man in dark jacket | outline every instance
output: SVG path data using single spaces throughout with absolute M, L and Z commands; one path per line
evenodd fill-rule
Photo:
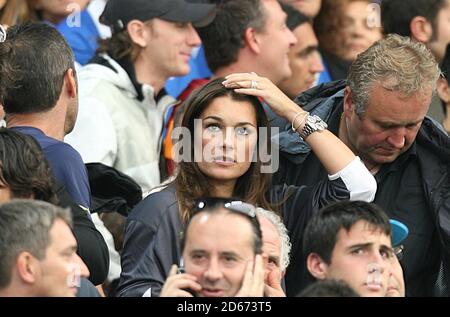
M 348 82 L 335 82 L 317 87 L 296 98 L 296 102 L 306 110 L 321 117 L 328 123 L 329 130 L 333 132 L 357 154 L 376 178 L 378 186 L 375 202 L 385 210 L 389 216 L 406 224 L 411 231 L 409 239 L 405 242 L 405 256 L 401 262 L 404 269 L 407 296 L 424 296 L 447 295 L 450 284 L 450 197 L 449 193 L 450 143 L 448 136 L 426 115 L 440 72 L 433 56 L 424 45 L 397 35 L 391 35 L 375 44 L 359 56 L 350 69 Z M 302 185 L 315 183 L 326 176 L 326 171 L 297 134 L 290 132 L 290 122 L 279 135 L 280 152 L 280 169 L 275 177 L 274 182 Z M 293 258 L 287 271 L 286 282 L 288 296 L 297 293 L 309 283 L 310 277 L 305 270 L 305 259 L 301 252 L 301 238 L 291 236 Z

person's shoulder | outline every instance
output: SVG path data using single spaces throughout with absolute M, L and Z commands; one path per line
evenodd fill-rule
M 302 93 L 295 98 L 294 102 L 302 106 L 305 110 L 310 111 L 316 107 L 317 105 L 322 103 L 330 98 L 334 98 L 335 99 L 341 95 L 345 88 L 348 83 L 344 80 L 339 80 L 321 84 L 311 88 Z
M 82 162 L 82 159 L 80 154 L 69 144 L 64 142 L 59 141 L 52 144 L 47 147 L 47 154 L 53 157 L 56 157 L 62 160 L 67 161 L 73 161 Z
M 100 95 L 100 96 L 104 95 L 104 91 L 99 90 L 102 87 L 110 89 L 112 88 L 119 89 L 123 86 L 131 85 L 129 77 L 125 70 L 112 58 L 105 54 L 100 54 L 94 56 L 89 62 L 89 63 L 82 67 L 78 74 L 80 89 L 80 98 L 87 94 Z M 109 94 L 105 95 L 109 97 Z
M 133 220 L 140 221 L 146 223 L 150 223 L 154 221 L 154 219 L 159 219 L 164 217 L 178 217 L 179 212 L 175 188 L 171 185 L 162 188 L 161 190 L 152 192 L 146 197 L 132 210 L 128 216 L 128 220 L 132 221 Z
M 80 99 L 91 98 L 104 98 L 106 99 L 111 95 L 104 92 L 111 89 L 116 90 L 120 90 L 118 86 L 114 83 L 118 75 L 114 70 L 104 65 L 92 63 L 93 64 L 87 64 L 80 69 L 79 75 L 80 95 Z
M 430 118 L 426 117 L 423 122 L 418 134 L 416 138 L 416 142 L 418 146 L 418 152 L 417 152 L 419 156 L 425 156 L 429 157 L 433 156 L 442 161 L 450 162 L 450 139 L 448 135 L 439 124 Z

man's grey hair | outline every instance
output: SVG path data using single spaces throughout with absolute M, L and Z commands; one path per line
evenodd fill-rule
M 21 252 L 25 251 L 29 252 L 39 260 L 43 260 L 45 257 L 46 250 L 50 244 L 50 231 L 56 219 L 60 219 L 72 226 L 71 214 L 69 209 L 64 209 L 45 202 L 33 200 L 14 200 L 4 204 L 0 204 L 0 289 L 8 286 L 11 281 L 11 269 L 17 257 Z
M 267 210 L 262 208 L 256 208 L 256 212 L 258 216 L 263 217 L 273 224 L 277 231 L 280 238 L 281 245 L 280 256 L 280 268 L 283 273 L 289 265 L 290 261 L 290 254 L 292 245 L 291 244 L 287 229 L 284 224 L 281 218 L 277 214 L 272 211 Z
M 415 95 L 424 95 L 430 91 L 435 92 L 437 81 L 441 75 L 441 72 L 433 54 L 425 45 L 409 38 L 394 34 L 392 34 L 377 42 L 364 52 L 360 54 L 350 67 L 348 78 L 348 84 L 351 89 L 352 96 L 355 107 L 355 112 L 360 116 L 364 113 L 368 104 L 370 91 L 375 83 L 390 91 L 396 91 L 403 94 L 407 97 L 411 97 Z

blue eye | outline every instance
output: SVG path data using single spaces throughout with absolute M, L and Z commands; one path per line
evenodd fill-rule
M 220 131 L 220 129 L 219 125 L 215 124 L 210 124 L 208 125 L 207 125 L 206 129 L 210 132 L 215 133 Z
M 245 127 L 239 127 L 235 129 L 236 133 L 236 134 L 241 135 L 247 135 L 249 134 L 249 130 Z

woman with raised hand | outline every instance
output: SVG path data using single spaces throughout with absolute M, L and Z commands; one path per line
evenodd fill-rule
M 179 162 L 176 176 L 171 182 L 150 194 L 131 212 L 127 219 L 122 257 L 122 273 L 118 289 L 119 296 L 158 296 L 173 264 L 180 263 L 180 241 L 186 224 L 193 212 L 194 201 L 200 197 L 214 196 L 226 198 L 235 197 L 259 207 L 280 212 L 292 239 L 294 256 L 301 257 L 302 233 L 307 223 L 313 213 L 330 202 L 349 199 L 371 201 L 375 195 L 377 182 L 361 162 L 342 142 L 326 129 L 326 125 L 317 116 L 311 116 L 287 97 L 270 81 L 255 74 L 231 74 L 226 78 L 215 79 L 193 94 L 186 102 L 186 109 L 179 132 L 180 137 L 175 147 L 179 153 Z M 270 127 L 261 103 L 260 98 L 277 114 L 292 123 L 292 128 L 303 137 L 328 171 L 330 179 L 310 187 L 276 186 L 271 188 L 271 177 L 268 166 L 276 166 L 276 162 L 267 162 L 270 152 Z M 216 276 L 220 285 L 227 285 L 224 276 Z M 219 260 L 219 265 L 234 265 L 233 261 Z

